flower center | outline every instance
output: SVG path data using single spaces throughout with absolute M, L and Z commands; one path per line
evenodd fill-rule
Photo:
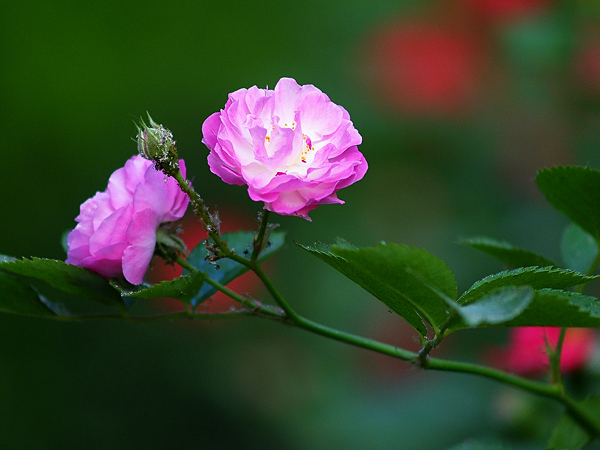
M 302 134 L 302 143 L 301 148 L 299 153 L 293 161 L 285 167 L 285 172 L 278 172 L 278 174 L 285 174 L 288 170 L 294 166 L 299 167 L 298 164 L 301 163 L 306 164 L 310 161 L 308 157 L 315 149 L 309 136 L 303 133 Z M 267 149 L 267 154 L 271 141 L 271 132 L 275 129 L 275 125 L 272 125 L 270 129 L 267 129 L 267 134 L 265 137 L 265 149 Z M 282 128 L 290 128 L 295 131 L 296 125 L 296 121 L 290 123 L 285 121 L 282 125 Z
M 312 146 L 312 143 L 310 138 L 303 133 L 303 147 L 300 155 L 300 159 L 302 163 L 307 163 L 306 156 L 312 151 L 314 151 L 314 146 Z

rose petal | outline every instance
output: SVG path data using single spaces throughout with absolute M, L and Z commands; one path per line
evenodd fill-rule
M 183 216 L 190 200 L 181 190 L 173 177 L 166 180 L 164 174 L 156 170 L 151 162 L 137 155 L 128 160 L 123 168 L 119 169 L 112 174 L 105 192 L 99 192 L 93 197 L 82 204 L 77 219 L 78 225 L 69 234 L 67 239 L 68 251 L 66 262 L 87 268 L 107 278 L 124 276 L 131 283 L 140 284 L 152 258 L 156 241 L 156 232 L 161 223 L 177 220 Z M 185 163 L 180 159 L 180 170 L 185 178 Z

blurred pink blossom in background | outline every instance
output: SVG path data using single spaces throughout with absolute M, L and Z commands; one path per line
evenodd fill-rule
M 548 344 L 553 350 L 556 346 L 561 329 L 557 327 L 518 327 L 511 329 L 508 347 L 503 349 L 495 349 L 491 354 L 491 359 L 497 366 L 514 373 L 522 375 L 535 376 L 547 371 L 549 366 L 549 360 L 546 347 Z M 571 328 L 567 330 L 563 345 L 561 359 L 561 371 L 565 373 L 575 371 L 582 368 L 591 358 L 596 344 L 596 335 L 593 329 Z
M 600 96 L 600 30 L 596 30 L 583 44 L 575 56 L 574 65 L 574 70 L 575 80 L 585 95 L 597 97 Z
M 179 227 L 182 231 L 178 236 L 185 244 L 191 252 L 203 240 L 209 238 L 206 230 L 197 216 L 193 214 L 187 214 L 182 220 Z M 165 280 L 171 280 L 183 274 L 183 267 L 169 263 L 157 255 L 152 262 L 151 268 L 148 272 L 146 278 L 150 283 L 155 284 Z M 236 212 L 225 212 L 221 207 L 219 214 L 222 232 L 232 232 L 251 229 L 256 226 L 254 221 Z M 240 304 L 221 292 L 216 292 L 211 298 L 203 303 L 201 307 L 203 312 L 225 312 Z M 227 287 L 236 292 L 244 294 L 254 292 L 261 284 L 254 273 L 247 272 L 228 283 Z M 167 311 L 184 310 L 184 304 L 179 300 L 164 298 L 160 305 Z M 262 264 L 267 273 L 270 260 Z

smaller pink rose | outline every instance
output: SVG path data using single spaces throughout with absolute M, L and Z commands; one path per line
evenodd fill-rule
M 106 191 L 97 193 L 81 205 L 76 228 L 69 233 L 67 241 L 69 247 L 66 262 L 86 268 L 106 278 L 123 277 L 132 284 L 141 284 L 151 261 L 156 246 L 156 231 L 162 223 L 171 222 L 183 217 L 189 202 L 188 196 L 181 191 L 176 181 L 172 178 L 165 179 L 165 175 L 154 168 L 154 164 L 137 154 L 129 159 L 123 168 L 118 169 L 111 175 Z M 185 162 L 180 159 L 180 169 L 185 178 Z
M 344 203 L 336 196 L 339 190 L 361 180 L 367 169 L 367 162 L 357 147 L 363 140 L 351 122 L 348 112 L 342 107 L 330 101 L 327 95 L 312 85 L 301 86 L 292 78 L 281 78 L 273 90 L 256 88 L 240 89 L 230 94 L 224 109 L 208 117 L 202 126 L 203 142 L 210 150 L 208 161 L 211 171 L 228 184 L 247 185 L 250 198 L 255 201 L 263 201 L 266 209 L 284 215 L 296 215 L 310 220 L 307 213 L 321 204 Z

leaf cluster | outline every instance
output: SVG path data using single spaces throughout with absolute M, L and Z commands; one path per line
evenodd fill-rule
M 148 299 L 168 297 L 176 299 L 187 305 L 195 307 L 216 293 L 217 289 L 206 282 L 207 278 L 216 281 L 224 286 L 249 270 L 248 267 L 229 259 L 222 259 L 214 264 L 206 259 L 208 241 L 204 240 L 193 249 L 189 256 L 188 263 L 196 270 L 191 272 L 186 270 L 182 276 L 153 285 L 145 284 L 134 286 L 121 279 L 108 280 L 86 269 L 56 260 L 36 258 L 18 259 L 0 254 L 0 311 L 8 313 L 50 318 L 76 318 L 77 314 L 68 311 L 63 305 L 51 300 L 41 292 L 48 286 L 52 286 L 57 291 L 82 299 L 95 301 L 114 308 L 123 316 L 136 299 Z M 228 241 L 231 249 L 242 257 L 248 259 L 254 237 L 252 232 L 241 231 L 234 233 L 224 233 L 222 238 Z M 284 232 L 272 232 L 265 250 L 260 255 L 258 262 L 263 262 L 284 245 Z
M 301 247 L 326 263 L 366 290 L 403 318 L 420 334 L 424 351 L 430 349 L 449 333 L 470 328 L 497 326 L 539 326 L 600 328 L 600 302 L 594 297 L 580 294 L 586 284 L 597 278 L 594 274 L 600 262 L 600 171 L 583 167 L 556 167 L 539 171 L 536 180 L 539 188 L 553 206 L 573 221 L 565 230 L 560 246 L 565 268 L 542 255 L 517 247 L 507 242 L 485 237 L 469 238 L 462 243 L 502 261 L 508 269 L 479 280 L 459 296 L 454 275 L 445 263 L 425 250 L 400 244 L 382 243 L 370 248 L 357 248 L 342 240 L 330 245 L 319 244 Z M 549 445 L 553 448 L 582 448 L 593 436 L 569 415 L 565 415 L 555 430 Z M 575 405 L 593 421 L 600 417 L 599 400 L 598 396 Z M 428 330 L 433 330 L 435 339 L 427 339 Z
M 562 268 L 555 262 L 539 254 L 514 246 L 507 242 L 485 237 L 468 238 L 463 243 L 498 259 L 512 269 L 493 274 L 477 281 L 459 297 L 454 274 L 445 263 L 425 250 L 405 245 L 383 242 L 372 248 L 357 248 L 342 240 L 332 245 L 319 244 L 301 247 L 325 262 L 365 289 L 412 325 L 422 337 L 426 337 L 429 326 L 438 336 L 462 329 L 485 326 L 531 326 L 600 327 L 600 305 L 596 299 L 574 292 L 570 288 L 585 285 L 597 277 L 592 275 L 598 264 L 598 244 L 600 237 L 600 171 L 583 167 L 557 167 L 540 171 L 536 180 L 540 189 L 554 207 L 568 216 L 573 222 L 565 231 L 561 246 L 566 267 Z
M 594 274 L 600 262 L 600 171 L 582 167 L 555 167 L 539 171 L 536 180 L 539 188 L 553 206 L 573 221 L 565 230 L 560 246 L 565 267 L 541 255 L 517 247 L 507 242 L 485 237 L 469 238 L 462 243 L 502 261 L 507 269 L 478 280 L 466 291 L 459 294 L 454 274 L 445 262 L 423 249 L 401 244 L 382 242 L 373 247 L 358 248 L 341 239 L 332 245 L 318 244 L 300 246 L 363 288 L 408 322 L 421 337 L 425 350 L 429 350 L 450 333 L 471 328 L 498 326 L 510 327 L 523 326 L 584 327 L 600 328 L 600 304 L 596 298 L 581 294 L 586 284 L 597 278 Z M 177 298 L 191 311 L 233 280 L 273 255 L 284 244 L 284 233 L 273 232 L 256 260 L 255 233 L 241 231 L 220 236 L 231 251 L 227 258 L 210 252 L 215 243 L 208 240 L 201 242 L 188 256 L 183 276 L 153 285 L 132 286 L 121 280 L 107 280 L 85 269 L 54 260 L 36 258 L 20 259 L 0 255 L 0 311 L 46 318 L 69 318 L 78 317 L 40 293 L 49 285 L 58 291 L 115 308 L 120 312 L 110 317 L 128 317 L 128 310 L 136 300 L 163 297 Z M 577 447 L 591 440 L 591 435 L 567 415 L 555 430 L 550 445 Z M 598 396 L 570 406 L 592 417 L 599 417 Z M 288 313 L 283 300 L 271 291 L 279 305 Z M 232 293 L 239 302 L 246 305 L 245 297 Z M 428 357 L 423 351 L 419 358 Z

